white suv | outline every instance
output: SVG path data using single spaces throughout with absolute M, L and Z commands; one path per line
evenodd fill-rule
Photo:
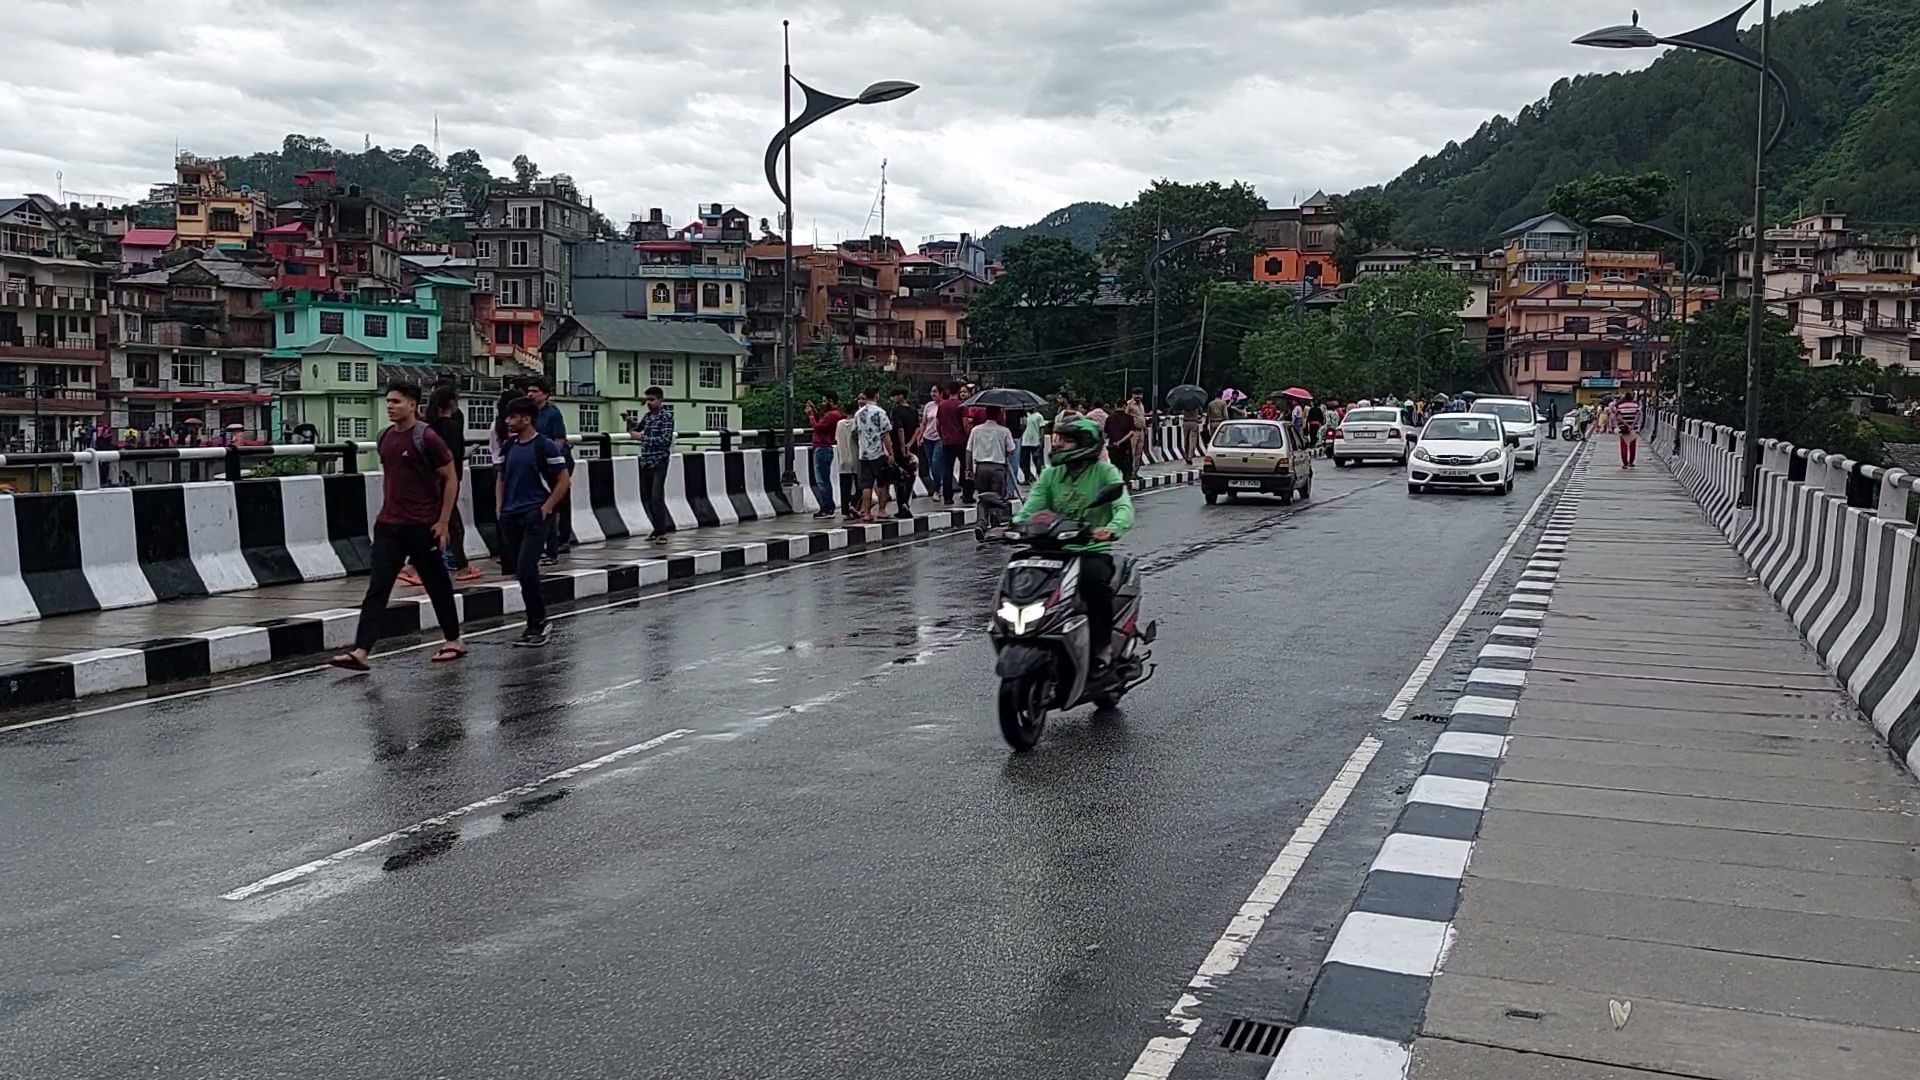
M 1519 436 L 1515 455 L 1517 464 L 1528 469 L 1537 468 L 1539 461 L 1544 418 L 1539 415 L 1533 403 L 1525 399 L 1509 397 L 1481 397 L 1474 401 L 1469 412 L 1492 414 L 1498 416 L 1507 434 Z

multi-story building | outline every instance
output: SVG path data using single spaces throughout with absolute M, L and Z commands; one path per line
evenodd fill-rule
M 176 157 L 176 182 L 174 188 L 175 227 L 180 245 L 201 248 L 242 249 L 252 245 L 255 237 L 267 229 L 269 221 L 265 196 L 246 187 L 234 188 L 228 184 L 225 166 L 221 161 L 182 151 Z
M 957 377 L 964 371 L 967 341 L 966 318 L 968 304 L 985 283 L 981 276 L 964 268 L 968 262 L 960 246 L 948 247 L 932 240 L 916 254 L 903 257 L 899 264 L 899 291 L 893 302 L 896 372 L 916 388 Z M 984 251 L 972 263 L 984 269 Z
M 941 265 L 965 272 L 984 281 L 988 262 L 985 249 L 971 234 L 963 232 L 958 234 L 932 235 L 924 237 L 918 249 L 918 254 Z
M 156 266 L 165 254 L 172 249 L 177 234 L 172 228 L 132 228 L 120 238 L 120 268 L 123 273 Z
M 701 322 L 678 322 L 607 313 L 566 316 L 541 348 L 570 432 L 585 435 L 626 431 L 627 421 L 644 408 L 643 390 L 651 386 L 660 386 L 681 430 L 738 430 L 741 416 L 736 401 L 746 346 L 713 324 Z
M 1300 285 L 1312 281 L 1322 290 L 1342 284 L 1333 251 L 1345 232 L 1325 192 L 1317 191 L 1298 207 L 1263 210 L 1254 216 L 1247 229 L 1258 246 L 1252 259 L 1252 279 L 1259 282 Z
M 0 445 L 17 450 L 51 450 L 61 448 L 73 424 L 97 424 L 103 414 L 99 390 L 111 335 L 108 284 L 116 264 L 74 257 L 86 241 L 59 226 L 53 201 L 42 196 L 0 200 Z
M 893 369 L 896 362 L 894 299 L 899 293 L 899 269 L 904 250 L 897 240 L 878 236 L 841 243 L 837 249 L 814 249 L 804 261 L 809 273 L 801 349 L 826 343 L 840 349 L 847 362 Z
M 272 434 L 269 405 L 273 397 L 263 388 L 262 357 L 273 344 L 272 315 L 264 303 L 272 284 L 214 248 L 192 258 L 118 278 L 113 283 L 113 316 L 118 328 L 101 394 L 113 428 L 146 431 L 156 426 L 179 428 L 196 421 L 208 434 L 240 425 L 251 438 Z
M 776 360 L 780 345 L 783 314 L 789 315 L 795 329 L 794 340 L 803 344 L 807 335 L 796 328 L 803 324 L 809 287 L 811 245 L 795 245 L 791 298 L 783 304 L 782 292 L 787 282 L 785 245 L 780 238 L 763 238 L 746 249 L 745 256 L 747 271 L 747 336 L 750 350 L 745 372 L 746 382 L 757 382 L 773 378 L 778 373 Z
M 572 246 L 592 235 L 591 207 L 582 201 L 570 178 L 559 175 L 491 193 L 484 214 L 468 228 L 475 244 L 475 286 L 494 297 L 495 358 L 520 366 L 538 368 L 540 344 L 572 306 Z
M 406 301 L 360 295 L 288 289 L 266 295 L 265 304 L 274 322 L 274 347 L 268 354 L 267 381 L 278 389 L 273 429 L 278 433 L 310 425 L 319 440 L 366 439 L 384 427 L 384 386 L 395 379 L 408 379 L 427 387 L 446 379 L 466 387 L 479 386 L 473 366 L 448 358 L 468 347 L 459 334 L 445 336 L 442 297 L 467 294 L 468 282 L 450 279 L 422 279 Z
M 314 170 L 294 177 L 303 194 L 300 200 L 275 207 L 276 224 L 263 232 L 266 249 L 273 263 L 276 288 L 363 293 L 388 298 L 400 295 L 399 245 L 401 234 L 398 209 L 383 199 L 362 192 L 358 185 L 338 186 L 335 170 Z
M 702 205 L 699 217 L 684 227 L 674 228 L 660 209 L 651 209 L 648 217 L 629 224 L 628 243 L 593 240 L 572 245 L 572 310 L 577 313 L 609 313 L 672 321 L 711 322 L 743 344 L 746 340 L 748 216 L 718 203 Z
M 1820 214 L 1805 216 L 1786 228 L 1768 229 L 1763 247 L 1768 309 L 1791 322 L 1810 364 L 1834 364 L 1850 358 L 1864 358 L 1883 368 L 1920 371 L 1920 236 L 1877 237 L 1847 228 L 1846 217 L 1827 199 Z M 1750 283 L 1752 260 L 1750 248 L 1740 254 L 1740 267 Z

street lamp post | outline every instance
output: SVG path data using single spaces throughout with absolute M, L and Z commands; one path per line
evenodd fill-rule
M 1642 48 L 1671 45 L 1720 56 L 1753 68 L 1758 72 L 1758 102 L 1755 140 L 1751 258 L 1753 262 L 1748 334 L 1745 418 L 1746 438 L 1738 507 L 1751 508 L 1760 459 L 1760 360 L 1765 299 L 1765 167 L 1767 155 L 1781 137 L 1798 103 L 1799 87 L 1790 73 L 1770 61 L 1772 0 L 1763 0 L 1757 52 L 1739 38 L 1739 21 L 1757 0 L 1748 0 L 1735 11 L 1717 21 L 1687 33 L 1668 38 L 1659 37 L 1638 26 L 1637 12 L 1633 24 L 1606 28 L 1575 39 L 1575 44 L 1617 49 Z M 1769 134 L 1768 117 L 1770 84 L 1780 90 L 1783 104 L 1777 122 Z
M 795 486 L 793 428 L 794 365 L 793 252 L 792 169 L 791 146 L 793 135 L 821 119 L 850 106 L 882 103 L 903 97 L 920 88 L 914 83 L 889 79 L 873 83 L 851 99 L 822 92 L 795 78 L 791 72 L 788 20 L 783 20 L 783 88 L 785 123 L 767 147 L 764 162 L 766 179 L 783 208 L 784 258 L 782 284 L 782 323 L 775 361 L 783 376 L 783 468 L 781 481 L 784 486 Z M 793 115 L 792 90 L 797 84 L 803 92 L 806 101 L 799 117 Z M 776 168 L 784 160 L 784 184 Z
M 1238 234 L 1241 230 L 1229 227 L 1215 227 L 1168 246 L 1161 246 L 1165 237 L 1156 225 L 1155 249 L 1146 262 L 1145 273 L 1151 296 L 1152 312 L 1152 330 L 1150 368 L 1151 397 L 1156 411 L 1160 406 L 1159 361 L 1160 327 L 1160 311 L 1158 303 L 1156 267 L 1164 257 L 1184 247 L 1203 241 Z

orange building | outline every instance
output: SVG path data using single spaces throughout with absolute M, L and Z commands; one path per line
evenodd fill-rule
M 1252 278 L 1259 283 L 1298 284 L 1313 281 L 1323 290 L 1343 283 L 1332 253 L 1345 232 L 1325 192 L 1317 192 L 1297 207 L 1261 211 L 1252 218 L 1246 230 L 1260 246 L 1252 258 Z

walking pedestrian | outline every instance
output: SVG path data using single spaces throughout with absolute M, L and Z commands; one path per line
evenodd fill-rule
M 1205 406 L 1204 423 L 1204 442 L 1210 444 L 1218 428 L 1228 419 L 1231 404 L 1225 399 L 1225 389 L 1215 395 Z
M 858 394 L 859 405 L 852 420 L 855 441 L 856 465 L 856 484 L 859 492 L 861 521 L 873 522 L 887 512 L 893 455 L 889 435 L 893 426 L 887 411 L 878 402 L 879 394 L 877 388 L 867 387 Z
M 409 382 L 394 382 L 387 387 L 386 408 L 390 424 L 376 443 L 383 470 L 383 502 L 374 524 L 370 574 L 352 649 L 329 660 L 332 665 L 356 671 L 368 671 L 368 655 L 386 618 L 387 604 L 400 569 L 409 561 L 418 572 L 430 599 L 445 642 L 431 659 L 437 663 L 456 661 L 465 655 L 453 586 L 440 551 L 448 542 L 449 521 L 457 500 L 458 480 L 448 446 L 419 418 L 421 387 Z
M 939 444 L 937 411 L 941 393 L 940 388 L 937 384 L 929 389 L 928 399 L 921 407 L 921 416 L 916 445 L 921 481 L 929 496 L 938 496 L 939 490 L 936 472 L 937 450 Z
M 850 415 L 843 415 L 835 427 L 835 438 L 833 459 L 838 476 L 842 516 L 846 520 L 853 520 L 860 516 L 861 509 L 859 505 L 857 448 L 853 420 Z
M 457 483 L 465 483 L 466 445 L 466 423 L 457 387 L 449 382 L 435 387 L 430 400 L 431 428 L 448 447 L 453 463 Z M 446 550 L 446 560 L 455 582 L 466 582 L 481 578 L 484 573 L 472 565 L 465 551 L 465 524 L 457 507 L 449 519 L 449 538 Z M 401 578 L 411 585 L 420 584 L 411 567 L 406 567 Z
M 544 379 L 535 379 L 527 386 L 527 396 L 537 407 L 536 430 L 561 450 L 567 460 L 567 467 L 570 473 L 573 466 L 573 457 L 567 435 L 566 423 L 559 407 L 550 401 L 551 387 Z M 560 556 L 568 552 L 573 541 L 570 498 L 563 499 L 556 512 L 546 518 L 547 531 L 542 565 L 554 565 Z
M 892 406 L 889 417 L 892 427 L 889 437 L 893 444 L 894 483 L 896 500 L 895 519 L 906 519 L 914 516 L 910 507 L 916 468 L 924 469 L 925 465 L 916 463 L 915 454 L 921 442 L 923 415 L 922 410 L 909 403 L 906 389 L 897 387 L 891 392 Z
M 1025 413 L 1021 426 L 1020 449 L 1020 474 L 1023 482 L 1030 484 L 1034 481 L 1038 470 L 1044 468 L 1042 457 L 1042 448 L 1044 440 L 1045 418 L 1037 408 Z
M 519 583 L 525 615 L 525 630 L 513 644 L 524 648 L 547 645 L 550 635 L 541 581 L 541 551 L 549 532 L 548 523 L 570 491 L 571 473 L 565 452 L 535 428 L 539 408 L 528 397 L 512 400 L 504 417 L 511 434 L 496 468 L 495 498 L 503 557 Z
M 650 524 L 648 540 L 657 544 L 666 542 L 668 534 L 675 526 L 667 509 L 664 495 L 667 472 L 670 465 L 675 426 L 671 408 L 664 405 L 664 392 L 659 386 L 649 386 L 643 392 L 645 410 L 630 422 L 630 431 L 640 442 L 639 469 L 641 502 Z
M 1134 478 L 1134 447 L 1135 417 L 1125 406 L 1116 409 L 1106 417 L 1103 426 L 1110 461 L 1120 472 L 1123 478 L 1130 480 Z
M 967 435 L 959 383 L 949 383 L 940 389 L 936 412 L 936 426 L 938 438 L 935 472 L 939 481 L 939 493 L 945 506 L 953 506 L 958 471 L 965 448 Z
M 1018 451 L 1012 432 L 1002 425 L 1003 413 L 1000 408 L 990 406 L 985 408 L 982 420 L 972 428 L 968 438 L 968 452 L 973 464 L 977 491 L 995 493 L 1005 497 L 1009 495 L 1010 455 Z
M 1641 406 L 1635 399 L 1629 397 L 1615 401 L 1613 408 L 1614 416 L 1618 437 L 1622 468 L 1635 468 L 1637 463 L 1637 431 L 1641 415 Z
M 831 518 L 836 511 L 834 453 L 836 432 L 841 419 L 840 402 L 836 393 L 830 391 L 823 394 L 824 410 L 818 410 L 810 399 L 805 405 L 805 414 L 810 427 L 810 447 L 809 470 L 818 507 L 814 518 Z

